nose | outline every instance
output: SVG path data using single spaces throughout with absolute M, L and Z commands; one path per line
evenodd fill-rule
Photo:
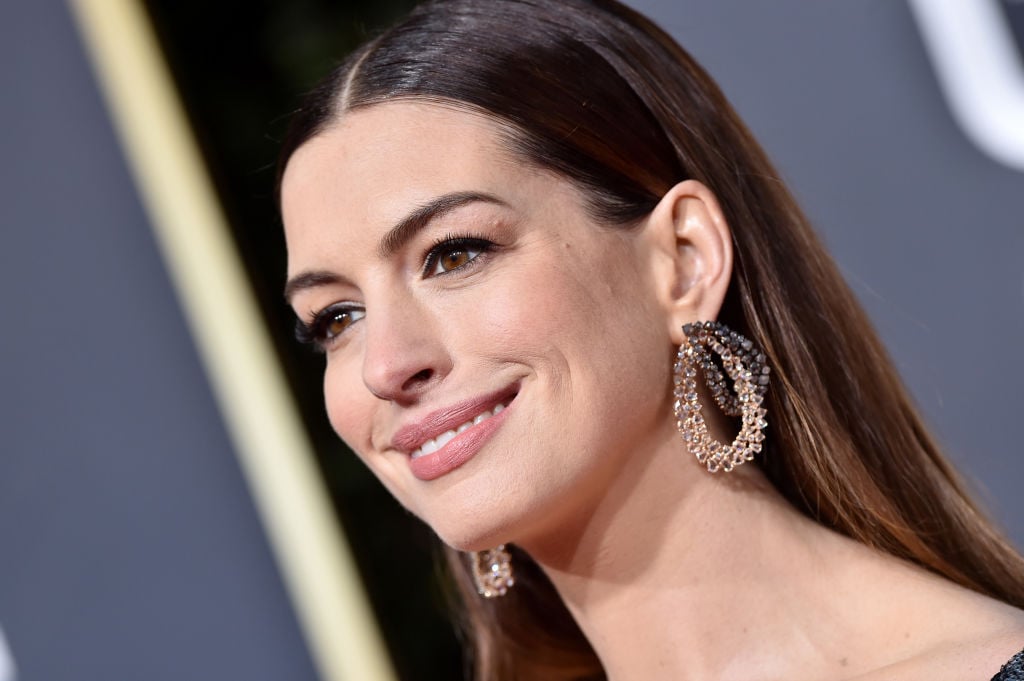
M 416 304 L 401 304 L 383 308 L 379 305 L 365 317 L 365 343 L 362 372 L 363 382 L 373 395 L 382 400 L 408 403 L 421 396 L 447 375 L 451 368 L 451 359 L 431 317 Z

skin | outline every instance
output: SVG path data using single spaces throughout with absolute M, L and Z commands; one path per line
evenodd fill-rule
M 378 105 L 347 114 L 295 152 L 285 174 L 281 195 L 291 278 L 320 272 L 314 284 L 293 291 L 290 302 L 302 321 L 342 303 L 355 309 L 327 328 L 341 332 L 326 344 L 325 401 L 335 430 L 404 506 L 424 520 L 450 545 L 469 551 L 515 541 L 544 568 L 614 679 L 988 679 L 1024 642 L 1022 613 L 844 538 L 802 517 L 778 495 L 753 464 L 712 477 L 693 460 L 675 431 L 670 399 L 672 364 L 684 322 L 716 318 L 733 268 L 729 229 L 714 196 L 700 183 L 686 180 L 669 190 L 652 214 L 631 230 L 595 225 L 571 182 L 519 162 L 503 147 L 494 121 L 453 108 L 405 101 Z M 510 386 L 517 391 L 503 424 L 473 459 L 435 480 L 413 477 L 406 454 L 391 447 L 395 432 L 429 412 Z M 469 202 L 430 220 L 393 254 L 381 255 L 380 241 L 405 215 L 452 192 L 476 192 L 498 200 Z M 488 239 L 494 250 L 467 248 L 424 270 L 424 254 L 451 235 Z M 719 441 L 732 441 L 733 427 L 712 411 L 709 426 Z

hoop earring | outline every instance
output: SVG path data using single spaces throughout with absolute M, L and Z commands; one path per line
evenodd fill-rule
M 491 549 L 471 553 L 472 569 L 474 580 L 479 594 L 485 598 L 493 598 L 505 595 L 514 584 L 511 556 L 505 545 L 503 544 Z
M 674 369 L 674 407 L 678 429 L 689 449 L 709 472 L 732 471 L 735 467 L 753 459 L 755 454 L 761 451 L 765 437 L 762 431 L 767 427 L 766 410 L 761 406 L 768 387 L 770 369 L 765 365 L 766 357 L 750 340 L 718 322 L 706 321 L 683 325 L 685 338 L 680 347 Z M 728 416 L 741 417 L 742 424 L 738 435 L 730 446 L 711 438 L 703 417 L 696 382 L 698 371 L 702 372 L 707 386 L 720 410 Z M 728 389 L 723 370 L 732 382 L 735 393 Z M 712 356 L 711 350 L 719 356 L 721 368 Z

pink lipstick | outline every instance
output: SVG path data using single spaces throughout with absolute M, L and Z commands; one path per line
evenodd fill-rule
M 516 396 L 519 386 L 510 386 L 498 392 L 472 399 L 435 411 L 418 421 L 399 429 L 392 441 L 392 447 L 409 455 L 410 468 L 416 478 L 427 481 L 440 477 L 469 461 L 491 438 L 506 420 L 508 408 Z

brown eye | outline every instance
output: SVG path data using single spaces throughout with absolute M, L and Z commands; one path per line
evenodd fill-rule
M 313 321 L 300 336 L 300 340 L 311 342 L 324 349 L 343 334 L 351 325 L 364 317 L 366 313 L 363 309 L 348 307 L 330 307 L 316 315 Z
M 440 257 L 438 263 L 440 270 L 447 271 L 453 270 L 465 264 L 471 260 L 470 252 L 463 250 L 456 250 L 445 254 Z
M 325 335 L 328 339 L 333 338 L 339 335 L 354 321 L 349 311 L 340 311 L 329 319 L 325 327 Z
M 427 256 L 424 268 L 424 275 L 429 276 L 440 275 L 455 271 L 470 264 L 482 254 L 493 249 L 494 244 L 486 240 L 474 238 L 446 238 L 434 247 Z

